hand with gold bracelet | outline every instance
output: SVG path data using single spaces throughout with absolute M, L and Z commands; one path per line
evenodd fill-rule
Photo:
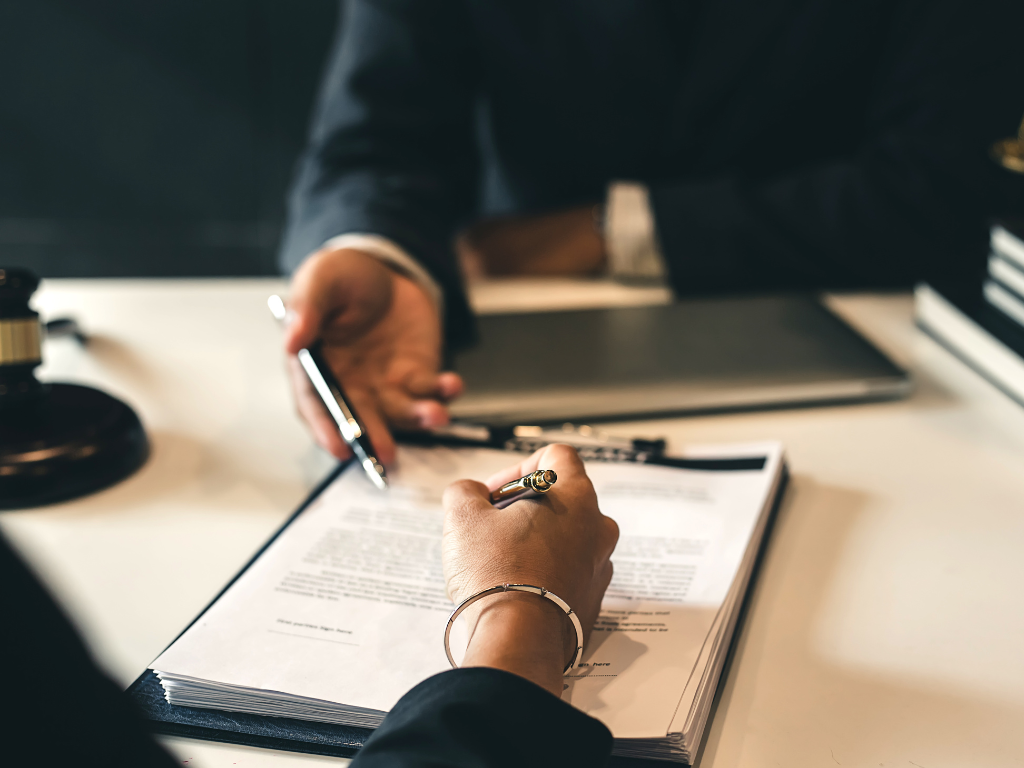
M 492 476 L 486 484 L 465 480 L 450 485 L 444 496 L 445 521 L 442 553 L 448 594 L 456 604 L 477 592 L 502 584 L 528 584 L 545 588 L 568 604 L 580 619 L 586 643 L 612 575 L 610 557 L 618 538 L 618 525 L 600 512 L 595 491 L 575 450 L 562 444 L 545 447 L 520 463 Z M 563 611 L 550 601 L 533 594 L 505 592 L 474 602 L 463 615 L 469 623 L 470 639 L 462 667 L 493 667 L 517 674 L 556 694 L 561 695 L 563 670 L 576 649 L 573 627 Z M 489 502 L 491 490 L 540 468 L 555 470 L 559 481 L 545 496 L 518 501 L 500 511 Z

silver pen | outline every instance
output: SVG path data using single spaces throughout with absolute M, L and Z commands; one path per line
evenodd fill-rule
M 355 410 L 348 401 L 340 384 L 332 372 L 323 355 L 321 342 L 317 341 L 311 347 L 300 349 L 297 354 L 298 359 L 309 379 L 337 426 L 342 437 L 364 469 L 371 481 L 381 490 L 388 489 L 388 481 L 384 467 L 376 457 L 376 452 Z M 268 297 L 268 306 L 276 319 L 282 322 L 286 319 L 286 309 L 283 301 L 277 294 Z
M 490 494 L 490 502 L 498 509 L 503 509 L 515 502 L 523 499 L 536 497 L 547 493 L 557 480 L 557 475 L 554 470 L 537 470 L 512 482 L 507 483 Z

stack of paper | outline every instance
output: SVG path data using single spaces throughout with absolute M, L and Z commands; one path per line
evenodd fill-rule
M 467 476 L 482 479 L 515 460 L 514 454 L 488 449 L 403 448 L 390 492 L 378 492 L 355 466 L 339 476 L 153 665 L 172 704 L 375 728 L 403 694 L 425 678 L 449 668 L 441 640 L 451 604 L 446 597 L 441 567 L 441 492 L 450 481 Z M 602 511 L 617 521 L 622 536 L 613 558 L 616 572 L 580 666 L 567 675 L 563 699 L 604 722 L 614 733 L 616 754 L 689 762 L 699 745 L 783 470 L 782 451 L 776 443 L 687 452 L 708 457 L 764 457 L 764 462 L 746 462 L 747 468 L 685 469 L 627 463 L 588 463 Z

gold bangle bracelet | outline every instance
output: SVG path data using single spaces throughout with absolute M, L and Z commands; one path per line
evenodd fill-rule
M 523 584 L 509 584 L 505 583 L 477 592 L 459 603 L 449 616 L 444 635 L 444 649 L 452 668 L 458 668 L 450 649 L 450 632 L 455 621 L 462 612 L 472 604 L 483 598 L 491 595 L 509 591 L 523 592 L 537 595 L 549 600 L 559 607 L 571 621 L 575 633 L 576 649 L 570 661 L 564 669 L 563 674 L 567 673 L 579 663 L 583 649 L 583 633 L 581 624 L 578 617 L 570 606 L 558 596 L 541 587 Z

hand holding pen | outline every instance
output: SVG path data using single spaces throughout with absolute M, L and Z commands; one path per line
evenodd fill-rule
M 375 257 L 350 249 L 319 252 L 307 259 L 294 275 L 287 307 L 291 318 L 284 334 L 291 382 L 298 410 L 320 445 L 342 460 L 351 453 L 297 357 L 299 349 L 311 349 L 319 339 L 323 358 L 343 386 L 350 406 L 356 410 L 381 463 L 387 465 L 394 461 L 395 449 L 391 428 L 415 430 L 439 426 L 448 422 L 447 402 L 462 392 L 462 381 L 455 373 L 439 373 L 441 354 L 441 325 L 436 304 L 420 286 L 387 267 Z
M 491 477 L 486 484 L 470 480 L 456 481 L 446 489 L 443 502 L 445 517 L 442 553 L 447 592 L 455 604 L 482 590 L 501 583 L 539 585 L 562 598 L 579 616 L 585 639 L 599 611 L 602 598 L 612 576 L 610 557 L 619 535 L 616 523 L 600 512 L 595 490 L 575 449 L 565 445 L 550 445 Z M 474 604 L 463 614 L 473 637 L 463 664 L 504 668 L 550 689 L 557 697 L 562 691 L 562 670 L 572 655 L 575 637 L 565 616 L 543 599 L 512 593 L 493 596 Z M 494 492 L 535 472 L 551 470 L 557 475 L 557 482 L 540 503 L 516 503 L 498 512 L 490 501 Z
M 321 340 L 316 340 L 308 347 L 299 348 L 296 357 L 310 383 L 337 427 L 340 434 L 371 481 L 381 490 L 386 490 L 389 485 L 385 468 L 377 457 L 377 452 L 370 439 L 366 427 L 324 357 Z M 555 471 L 538 469 L 522 477 L 504 484 L 489 495 L 491 502 L 497 509 L 502 509 L 521 499 L 531 498 L 547 493 L 558 479 Z M 268 307 L 276 319 L 283 323 L 287 322 L 287 311 L 283 301 L 278 295 L 268 297 Z
M 323 355 L 322 343 L 318 340 L 307 348 L 300 348 L 295 356 L 326 410 L 334 421 L 339 433 L 371 481 L 381 490 L 386 490 L 388 486 L 386 472 L 369 437 L 365 426 Z M 287 320 L 287 312 L 283 301 L 277 294 L 268 297 L 268 306 L 275 318 L 282 322 Z

